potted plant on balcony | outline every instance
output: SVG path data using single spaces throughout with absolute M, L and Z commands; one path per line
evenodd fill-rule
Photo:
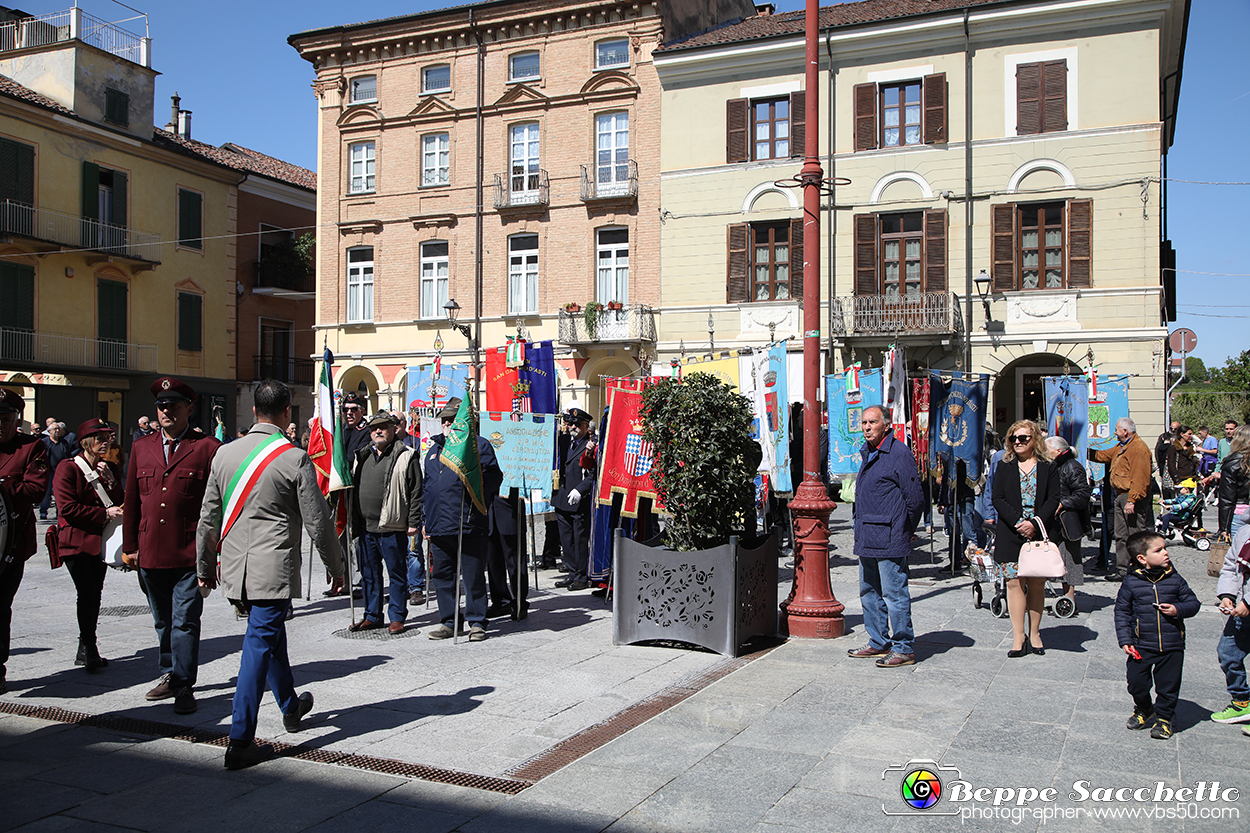
M 611 301 L 606 304 L 608 310 L 617 311 L 621 311 L 623 308 L 623 304 L 619 301 Z
M 756 634 L 775 635 L 777 626 L 777 553 L 775 536 L 757 539 L 754 520 L 754 479 L 762 452 L 752 433 L 753 416 L 748 400 L 715 376 L 699 372 L 663 379 L 645 389 L 640 413 L 642 440 L 656 450 L 651 470 L 657 496 L 670 516 L 664 536 L 666 546 L 652 546 L 617 537 L 615 553 L 614 639 L 618 644 L 661 638 L 689 642 L 735 656 L 744 640 Z
M 599 321 L 600 313 L 604 308 L 603 304 L 597 301 L 589 301 L 585 307 L 583 315 L 588 337 L 591 341 L 596 340 Z
M 575 313 L 580 311 L 581 307 L 579 303 L 575 302 L 568 302 L 563 306 L 564 311 L 571 313 Z

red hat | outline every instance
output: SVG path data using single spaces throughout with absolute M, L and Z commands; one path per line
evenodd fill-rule
M 187 384 L 173 377 L 166 376 L 158 379 L 151 385 L 150 390 L 157 403 L 180 401 L 194 402 L 197 397 L 195 391 Z
M 4 388 L 0 388 L 0 413 L 14 413 L 21 414 L 24 408 L 25 401 L 21 395 L 10 389 Z
M 113 429 L 108 423 L 98 418 L 94 418 L 86 421 L 77 428 L 76 434 L 79 440 L 102 433 L 112 433 Z

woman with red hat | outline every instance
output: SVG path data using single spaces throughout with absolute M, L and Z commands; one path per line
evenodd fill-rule
M 96 641 L 96 630 L 101 603 L 102 590 L 107 568 L 102 559 L 102 534 L 109 521 L 122 516 L 124 485 L 118 466 L 105 460 L 113 434 L 110 424 L 98 419 L 91 419 L 79 426 L 77 433 L 81 454 L 62 461 L 54 474 L 53 491 L 58 509 L 58 531 L 59 553 L 77 589 L 77 614 L 80 636 L 75 664 L 92 671 L 107 665 L 107 660 L 100 656 Z M 96 483 L 103 489 L 109 500 L 107 506 L 100 496 Z

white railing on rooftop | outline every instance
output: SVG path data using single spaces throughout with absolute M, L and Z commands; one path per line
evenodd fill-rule
M 124 59 L 146 67 L 151 67 L 150 38 L 133 33 L 111 22 L 89 15 L 79 8 L 0 23 L 0 52 L 53 45 L 76 39 Z M 146 20 L 146 14 L 133 20 Z

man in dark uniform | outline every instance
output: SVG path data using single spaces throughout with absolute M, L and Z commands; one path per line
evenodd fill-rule
M 7 541 L 0 554 L 0 694 L 6 690 L 6 665 L 9 654 L 12 603 L 23 576 L 25 561 L 37 551 L 37 542 L 34 505 L 44 497 L 50 477 L 47 448 L 39 437 L 18 433 L 24 399 L 11 389 L 0 389 L 0 489 L 8 514 Z
M 490 528 L 486 566 L 490 604 L 486 614 L 488 618 L 507 617 L 519 620 L 527 617 L 529 577 L 523 563 L 517 564 L 523 553 L 519 533 L 525 522 L 524 516 L 519 513 L 519 489 L 511 488 L 508 492 L 499 494 L 490 505 Z M 518 599 L 518 567 L 519 571 L 519 604 Z
M 139 571 L 140 582 L 148 598 L 158 638 L 160 682 L 145 695 L 149 702 L 173 697 L 175 714 L 191 714 L 197 709 L 192 690 L 197 680 L 200 625 L 203 604 L 196 573 L 196 531 L 212 459 L 222 443 L 189 425 L 196 392 L 188 385 L 171 377 L 161 377 L 152 384 L 161 430 L 134 442 L 129 461 L 123 520 L 123 561 Z
M 569 428 L 566 442 L 563 437 L 560 447 L 559 489 L 552 501 L 557 516 L 564 566 L 569 573 L 566 577 L 555 582 L 556 587 L 565 587 L 571 591 L 583 590 L 588 587 L 590 521 L 594 497 L 595 468 L 594 463 L 594 443 L 590 436 L 590 414 L 578 408 L 570 408 L 562 417 Z

